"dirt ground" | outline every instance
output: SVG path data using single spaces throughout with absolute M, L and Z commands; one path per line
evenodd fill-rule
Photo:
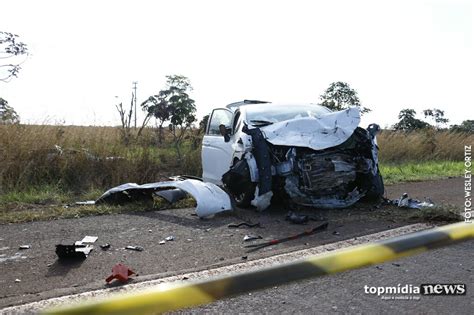
M 304 209 L 297 211 L 328 220 L 329 226 L 326 231 L 250 253 L 246 252 L 244 236 L 249 234 L 261 236 L 265 240 L 289 236 L 309 230 L 322 222 L 311 221 L 306 225 L 291 224 L 284 219 L 288 209 L 276 206 L 263 213 L 240 209 L 233 212 L 223 213 L 211 219 L 203 220 L 194 215 L 194 209 L 166 210 L 27 223 L 0 225 L 0 262 L 2 273 L 0 277 L 0 308 L 57 296 L 107 287 L 104 280 L 109 275 L 113 265 L 120 262 L 128 266 L 138 274 L 132 281 L 136 282 L 146 280 L 240 262 L 244 259 L 250 260 L 356 237 L 416 222 L 409 218 L 412 209 L 401 209 L 391 206 L 381 206 L 373 204 L 359 204 L 354 207 L 342 210 L 323 211 Z M 460 177 L 442 180 L 393 185 L 386 187 L 388 198 L 397 198 L 406 191 L 413 198 L 430 197 L 435 203 L 461 206 L 463 202 L 463 181 Z M 95 248 L 86 260 L 66 263 L 59 261 L 55 253 L 55 245 L 70 243 L 81 239 L 87 235 L 99 236 Z M 259 222 L 262 227 L 246 228 L 228 228 L 229 224 L 244 221 L 255 223 Z M 143 252 L 124 249 L 128 244 L 144 247 Z M 167 236 L 173 236 L 174 240 L 161 245 L 157 244 Z M 110 250 L 101 250 L 99 244 L 111 243 Z M 31 245 L 31 249 L 19 250 L 19 245 Z

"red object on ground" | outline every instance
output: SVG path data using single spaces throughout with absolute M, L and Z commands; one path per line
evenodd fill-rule
M 120 263 L 113 266 L 112 271 L 112 275 L 109 276 L 105 281 L 108 283 L 115 279 L 123 283 L 125 283 L 129 280 L 129 276 L 133 274 L 135 274 L 135 272 L 130 269 L 126 266 Z

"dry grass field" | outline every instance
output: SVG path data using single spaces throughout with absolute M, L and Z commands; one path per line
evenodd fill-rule
M 140 137 L 128 145 L 123 145 L 119 128 L 108 127 L 55 126 L 47 125 L 0 125 L 0 204 L 15 201 L 55 200 L 62 201 L 69 198 L 88 197 L 113 186 L 128 182 L 146 183 L 162 180 L 169 175 L 184 174 L 201 175 L 200 141 L 202 134 L 197 130 L 189 131 L 183 144 L 183 159 L 179 161 L 168 134 L 163 144 L 158 145 L 157 129 L 147 128 Z M 441 131 L 428 130 L 417 132 L 407 133 L 383 131 L 378 137 L 382 173 L 387 183 L 462 175 L 464 145 L 474 143 L 474 135 Z

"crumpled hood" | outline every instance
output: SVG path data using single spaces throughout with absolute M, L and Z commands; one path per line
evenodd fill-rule
M 311 117 L 299 118 L 280 122 L 260 128 L 264 134 L 267 141 L 274 145 L 306 147 L 316 150 L 320 150 L 336 146 L 347 140 L 358 126 L 360 122 L 360 110 L 356 107 L 352 107 L 348 109 L 322 115 L 316 118 Z

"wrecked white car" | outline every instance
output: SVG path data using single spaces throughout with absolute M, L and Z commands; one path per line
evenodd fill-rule
M 384 192 L 383 181 L 378 168 L 378 148 L 376 142 L 376 134 L 380 129 L 378 125 L 372 124 L 366 129 L 359 127 L 360 113 L 356 107 L 334 112 L 322 106 L 311 104 L 294 105 L 290 104 L 281 105 L 268 102 L 246 101 L 230 104 L 223 108 L 215 108 L 210 115 L 202 145 L 203 180 L 224 186 L 235 198 L 237 205 L 244 207 L 253 205 L 261 210 L 268 207 L 271 199 L 274 195 L 298 204 L 321 208 L 342 208 L 350 206 L 363 198 L 373 199 L 380 198 Z

